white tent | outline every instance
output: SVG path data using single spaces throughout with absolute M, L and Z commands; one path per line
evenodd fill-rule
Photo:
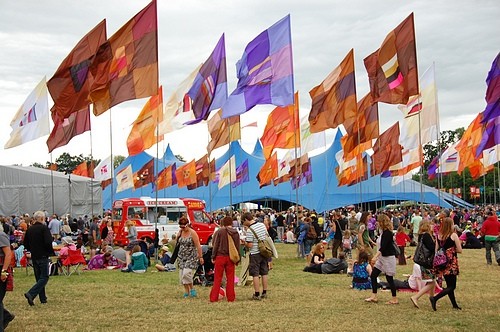
M 102 213 L 102 191 L 100 187 L 100 183 L 89 178 L 75 175 L 67 175 L 63 173 L 35 167 L 11 166 L 0 165 L 0 215 L 17 215 L 27 213 L 31 214 L 38 210 L 43 210 L 60 215 L 68 213 L 73 217 L 84 215 L 97 215 Z

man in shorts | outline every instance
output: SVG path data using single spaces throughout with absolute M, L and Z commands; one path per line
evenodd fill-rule
M 263 240 L 268 236 L 267 230 L 264 224 L 254 221 L 252 214 L 249 212 L 245 212 L 242 217 L 243 225 L 248 228 L 246 232 L 246 247 L 249 248 L 250 259 L 249 268 L 249 275 L 253 277 L 254 294 L 252 297 L 253 300 L 259 300 L 267 297 L 268 277 L 269 266 L 268 265 L 268 259 L 262 256 L 258 248 L 258 239 Z M 260 282 L 259 275 L 261 276 L 262 282 L 262 295 L 260 292 Z

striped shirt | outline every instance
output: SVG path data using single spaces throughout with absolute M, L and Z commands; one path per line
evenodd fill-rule
M 267 230 L 264 224 L 259 222 L 255 222 L 249 226 L 256 234 L 259 240 L 265 240 L 268 235 Z M 258 246 L 258 242 L 253 233 L 251 230 L 247 230 L 246 235 L 246 243 L 253 242 L 253 246 L 250 249 L 249 253 L 252 254 L 258 254 L 259 252 Z

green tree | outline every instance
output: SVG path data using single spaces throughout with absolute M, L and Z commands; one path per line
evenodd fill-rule
M 113 166 L 115 170 L 116 168 L 127 158 L 121 155 L 117 155 L 113 157 Z

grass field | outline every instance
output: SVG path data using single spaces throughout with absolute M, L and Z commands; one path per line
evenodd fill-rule
M 455 296 L 463 311 L 452 310 L 449 300 L 445 298 L 438 302 L 438 311 L 433 313 L 426 295 L 420 299 L 420 309 L 414 308 L 409 299 L 411 293 L 398 293 L 400 304 L 396 306 L 388 306 L 383 303 L 390 299 L 390 292 L 380 292 L 378 305 L 362 301 L 369 296 L 369 291 L 350 290 L 351 278 L 344 275 L 320 275 L 302 272 L 304 261 L 295 258 L 296 245 L 276 244 L 281 257 L 275 261 L 270 275 L 269 298 L 261 301 L 251 301 L 252 286 L 238 287 L 236 303 L 209 303 L 208 298 L 210 288 L 198 286 L 198 299 L 182 299 L 183 291 L 176 272 L 164 273 L 153 273 L 149 271 L 142 275 L 117 271 L 85 271 L 80 275 L 51 277 L 47 288 L 48 304 L 41 305 L 36 298 L 34 307 L 29 307 L 23 295 L 34 282 L 34 275 L 26 276 L 24 269 L 16 269 L 14 291 L 7 294 L 3 304 L 17 316 L 6 331 L 117 331 L 130 330 L 153 331 L 227 331 L 231 330 L 260 331 L 366 331 L 372 330 L 395 331 L 494 331 L 500 328 L 500 266 L 486 267 L 483 250 L 466 250 L 458 257 L 461 271 Z M 411 273 L 411 265 L 397 267 L 398 278 L 402 279 L 402 273 Z M 409 253 L 415 248 L 408 248 Z

